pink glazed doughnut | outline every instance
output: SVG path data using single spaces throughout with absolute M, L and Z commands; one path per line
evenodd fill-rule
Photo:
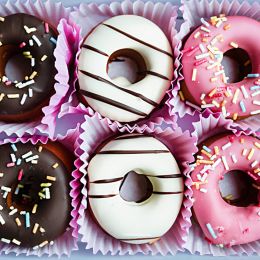
M 193 208 L 197 219 L 208 241 L 213 244 L 217 244 L 223 246 L 229 246 L 248 243 L 260 239 L 260 206 L 259 199 L 260 179 L 259 181 L 260 169 L 259 163 L 260 155 L 260 140 L 254 137 L 242 135 L 239 138 L 232 134 L 223 134 L 209 139 L 202 143 L 201 150 L 197 156 L 196 165 L 194 171 L 192 172 L 194 204 Z M 254 193 L 256 203 L 248 203 L 250 206 L 235 206 L 228 203 L 222 198 L 219 187 L 219 181 L 223 179 L 225 175 L 232 171 L 241 171 L 242 174 L 249 174 L 251 180 L 252 188 L 249 189 L 249 193 Z
M 247 17 L 237 16 L 232 16 L 226 17 L 220 14 L 220 17 L 211 17 L 209 21 L 201 19 L 202 25 L 193 32 L 187 40 L 184 47 L 182 60 L 185 82 L 182 87 L 182 91 L 179 93 L 183 101 L 199 110 L 208 108 L 215 112 L 222 112 L 225 117 L 230 118 L 234 120 L 246 118 L 260 113 L 260 38 L 260 22 Z M 246 60 L 242 64 L 243 69 L 251 65 L 249 72 L 246 77 L 239 81 L 234 83 L 228 83 L 229 79 L 225 74 L 229 70 L 233 70 L 231 65 L 223 67 L 223 61 L 224 54 L 232 49 L 238 51 L 244 50 L 248 55 Z M 236 55 L 236 59 L 242 59 L 240 54 Z

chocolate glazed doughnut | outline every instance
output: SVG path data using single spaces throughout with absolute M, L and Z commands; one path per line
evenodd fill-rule
M 0 181 L 1 185 L 0 204 L 0 222 L 1 226 L 0 233 L 0 241 L 4 243 L 13 244 L 23 247 L 36 249 L 52 243 L 57 238 L 65 232 L 70 220 L 71 202 L 69 194 L 69 189 L 70 173 L 72 169 L 72 160 L 70 155 L 60 143 L 49 143 L 45 144 L 33 145 L 29 143 L 24 144 L 20 143 L 12 144 L 7 144 L 0 146 L 0 150 L 2 162 L 0 167 L 1 175 Z
M 0 18 L 0 69 L 0 120 L 11 122 L 16 122 L 25 121 L 40 116 L 42 107 L 48 104 L 49 98 L 54 92 L 54 87 L 55 81 L 54 77 L 56 73 L 55 64 L 55 60 L 53 53 L 56 46 L 56 42 L 57 32 L 49 26 L 49 24 L 33 16 L 25 14 L 15 14 Z M 14 73 L 12 69 L 7 76 L 7 64 L 12 58 L 17 64 L 20 59 L 19 69 L 18 73 Z M 16 75 L 14 74 L 25 74 L 26 75 Z

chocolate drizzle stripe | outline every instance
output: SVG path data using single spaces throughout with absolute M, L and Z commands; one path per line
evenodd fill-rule
M 120 178 L 107 179 L 105 179 L 97 180 L 89 183 L 100 184 L 111 183 L 119 181 L 123 179 L 123 177 L 119 177 Z
M 140 43 L 157 51 L 167 55 L 168 56 L 172 58 L 173 58 L 172 54 L 148 43 L 143 41 L 142 40 L 135 37 L 115 27 L 107 24 L 103 23 L 103 25 L 126 36 L 131 39 L 136 41 Z
M 89 183 L 98 184 L 102 184 L 111 183 L 119 181 L 123 179 L 123 177 L 117 177 L 119 178 L 106 179 L 102 179 L 91 182 Z M 159 178 L 182 178 L 182 174 L 177 174 L 161 175 L 154 176 L 152 175 L 148 175 L 142 174 L 148 177 Z
M 102 51 L 96 48 L 89 45 L 83 44 L 82 47 L 83 48 L 93 51 L 100 54 L 108 57 L 109 55 Z
M 154 154 L 167 153 L 171 153 L 167 150 L 110 150 L 108 151 L 101 151 L 97 154 Z
M 151 175 L 145 175 L 149 177 L 162 178 L 182 178 L 183 177 L 182 174 L 170 174 L 168 175 L 159 175 L 155 176 Z
M 147 116 L 147 114 L 143 112 L 132 107 L 126 105 L 117 101 L 110 99 L 100 95 L 80 89 L 80 93 L 88 97 L 99 101 L 110 105 L 116 107 L 134 114 L 139 115 L 145 117 Z
M 109 194 L 107 195 L 88 195 L 89 198 L 96 199 L 109 198 L 117 196 L 119 194 Z
M 147 74 L 158 77 L 165 80 L 169 80 L 169 78 L 163 75 L 156 72 L 150 71 L 142 71 L 137 73 L 142 75 L 143 74 Z
M 170 195 L 179 194 L 183 193 L 183 191 L 171 192 L 163 192 L 153 191 L 153 194 L 162 195 Z
M 87 76 L 92 78 L 98 81 L 100 81 L 116 88 L 133 96 L 137 97 L 141 99 L 145 102 L 155 107 L 155 106 L 159 105 L 157 103 L 152 100 L 151 100 L 143 95 L 127 89 L 121 87 L 99 76 L 83 70 L 80 70 L 80 72 Z

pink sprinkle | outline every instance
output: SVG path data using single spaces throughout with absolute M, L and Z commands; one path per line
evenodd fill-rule
M 18 46 L 21 48 L 25 47 L 27 45 L 25 44 L 27 43 L 23 42 Z
M 234 136 L 229 136 L 229 140 L 232 144 L 234 141 Z
M 6 81 L 5 84 L 6 85 L 8 86 L 12 84 L 12 81 Z
M 7 168 L 9 168 L 15 166 L 15 163 L 11 162 L 12 163 L 7 163 L 7 166 L 6 164 Z
M 193 50 L 195 48 L 192 46 L 188 48 L 183 50 L 182 51 L 183 54 L 187 52 L 189 52 Z
M 199 45 L 197 46 L 192 50 L 189 52 L 188 52 L 187 56 L 189 57 L 193 55 L 198 49 L 199 51 Z
M 21 181 L 23 175 L 23 171 L 24 170 L 20 169 L 18 175 L 18 181 Z
M 206 60 L 208 59 L 203 59 L 194 63 L 195 66 L 198 66 L 208 61 Z
M 213 95 L 210 99 L 213 99 L 222 97 L 224 95 L 221 93 L 217 93 Z
M 211 37 L 211 35 L 207 33 L 203 34 L 202 33 L 202 37 Z
M 244 234 L 249 232 L 249 228 L 247 228 L 243 230 L 242 233 Z
M 248 171 L 249 172 L 247 172 L 250 177 L 252 177 L 255 181 L 259 179 L 253 174 Z
M 49 24 L 47 23 L 43 24 L 45 25 L 45 32 L 48 33 L 49 33 Z

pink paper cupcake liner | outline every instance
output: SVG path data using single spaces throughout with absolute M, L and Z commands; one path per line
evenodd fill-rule
M 197 253 L 201 255 L 208 255 L 219 256 L 240 255 L 244 254 L 249 255 L 256 254 L 260 255 L 260 240 L 245 244 L 233 246 L 229 248 L 221 248 L 207 242 L 204 237 L 205 237 L 203 232 L 198 223 L 192 219 L 192 226 L 189 231 L 188 239 L 184 247 L 188 251 L 193 254 Z M 221 115 L 214 115 L 205 111 L 204 113 L 200 115 L 200 121 L 193 123 L 193 130 L 192 135 L 198 139 L 198 144 L 206 139 L 218 134 L 229 131 L 232 132 L 238 136 L 242 134 L 249 135 L 256 135 L 260 138 L 260 132 L 255 132 L 251 130 L 243 131 L 241 130 L 239 131 L 232 128 L 232 120 L 227 120 Z M 194 193 L 191 191 L 191 197 Z M 235 217 L 234 215 L 229 217 Z
M 81 42 L 83 37 L 84 37 L 96 26 L 101 22 L 113 16 L 125 14 L 133 14 L 145 17 L 145 18 L 149 19 L 155 23 L 165 32 L 173 47 L 175 56 L 175 47 L 177 43 L 175 37 L 176 33 L 175 26 L 177 15 L 177 7 L 169 3 L 161 4 L 163 3 L 157 3 L 137 1 L 133 2 L 127 0 L 122 2 L 114 2 L 110 4 L 106 4 L 98 5 L 94 3 L 88 4 L 83 3 L 71 13 L 70 20 L 76 23 L 81 28 L 81 37 L 78 42 L 78 48 L 75 69 L 77 68 Z M 158 125 L 163 119 L 169 122 L 175 122 L 176 120 L 173 115 L 169 113 L 171 111 L 169 101 L 171 98 L 175 89 L 171 87 L 167 92 L 165 98 L 161 103 L 162 105 L 150 114 L 148 118 L 136 122 L 124 124 L 119 122 L 116 122 L 119 127 L 126 125 L 129 129 L 134 129 L 138 125 L 143 125 L 143 123 L 152 122 Z M 76 93 L 76 78 L 72 81 L 74 82 L 73 86 L 74 90 L 67 103 L 63 104 L 61 116 L 70 113 L 81 113 L 93 116 L 95 113 L 91 107 L 86 107 L 77 100 Z M 177 79 L 177 71 L 175 70 L 174 75 Z M 108 119 L 111 124 L 115 121 Z M 74 76 L 78 77 L 76 70 Z M 173 65 L 177 68 L 177 63 Z M 99 115 L 102 120 L 103 116 Z
M 55 3 L 51 0 L 43 1 L 39 0 L 33 1 L 32 0 L 22 1 L 18 0 L 14 1 L 9 0 L 4 3 L 0 3 L 0 15 L 4 16 L 16 13 L 24 13 L 33 15 L 47 22 L 51 25 L 58 29 L 59 35 L 57 41 L 57 47 L 54 52 L 54 55 L 56 59 L 55 66 L 58 72 L 55 77 L 57 82 L 54 87 L 56 93 L 51 97 L 48 105 L 42 109 L 44 115 L 40 118 L 37 118 L 30 122 L 16 123 L 12 123 L 0 122 L 0 132 L 5 132 L 8 136 L 10 132 L 15 133 L 16 136 L 21 137 L 26 131 L 33 134 L 39 131 L 43 133 L 47 133 L 51 136 L 53 136 L 55 131 L 56 121 L 62 103 L 67 100 L 67 96 L 69 91 L 69 70 L 68 68 L 71 62 L 74 58 L 74 45 L 77 32 L 73 25 L 70 25 L 65 21 L 68 20 L 71 9 L 63 7 L 61 3 Z
M 206 18 L 223 13 L 228 16 L 229 15 L 236 15 L 247 16 L 251 18 L 255 19 L 259 21 L 260 13 L 260 4 L 257 2 L 250 4 L 244 0 L 241 4 L 238 0 L 231 1 L 233 0 L 209 1 L 205 0 L 195 1 L 189 1 L 183 0 L 182 3 L 183 4 L 180 8 L 183 14 L 184 22 L 181 26 L 180 30 L 175 38 L 177 38 L 182 41 L 187 37 L 192 30 L 200 25 L 201 25 L 200 19 L 201 17 Z M 254 132 L 260 129 L 260 116 L 253 116 L 243 120 L 236 121 L 238 122 L 233 121 L 232 126 L 234 128 L 239 128 L 248 132 L 251 128 Z M 186 113 L 190 115 L 194 115 L 195 109 L 187 105 L 181 100 L 179 95 L 176 95 L 170 102 L 173 108 L 172 113 L 178 113 L 179 117 L 183 117 Z M 181 43 L 176 50 L 179 54 L 177 59 L 179 64 L 179 76 L 177 80 L 174 85 L 176 89 L 180 90 L 180 82 L 184 79 L 182 73 L 182 65 L 181 61 L 182 55 L 181 49 L 183 43 Z
M 75 169 L 72 173 L 72 179 L 70 183 L 71 190 L 70 192 L 72 208 L 71 215 L 71 219 L 68 230 L 64 234 L 54 241 L 54 245 L 46 245 L 45 247 L 34 250 L 32 249 L 20 248 L 14 245 L 2 243 L 0 243 L 0 254 L 5 254 L 14 253 L 17 257 L 17 255 L 24 254 L 27 256 L 33 255 L 40 256 L 45 255 L 50 256 L 55 255 L 59 257 L 63 255 L 69 256 L 71 252 L 78 249 L 77 241 L 78 239 L 78 226 L 77 222 L 78 216 L 78 207 L 81 200 L 81 184 L 78 180 L 80 174 L 77 168 L 77 160 L 74 161 Z M 53 141 L 57 141 L 61 143 L 76 156 L 77 156 L 76 150 L 78 146 L 77 138 L 79 134 L 79 128 L 67 131 L 67 137 L 58 137 L 51 139 L 48 138 L 48 136 L 40 135 L 32 135 L 29 133 L 27 131 L 23 137 L 7 137 L 0 140 L 0 144 L 13 143 L 21 142 L 24 143 L 30 142 L 33 144 L 39 143 L 46 144 L 49 140 Z
M 181 128 L 172 129 L 168 127 L 163 130 L 159 127 L 150 128 L 146 126 L 145 128 L 135 126 L 134 131 L 130 131 L 127 126 L 119 128 L 116 123 L 109 124 L 106 119 L 101 119 L 97 113 L 92 116 L 85 115 L 85 121 L 81 127 L 83 132 L 80 135 L 80 145 L 78 152 L 80 161 L 78 166 L 82 174 L 81 182 L 84 186 L 82 192 L 83 198 L 79 210 L 79 215 L 78 223 L 80 227 L 79 232 L 82 236 L 81 241 L 86 245 L 86 249 L 92 249 L 94 254 L 100 252 L 103 254 L 121 255 L 128 254 L 133 255 L 140 252 L 146 254 L 176 254 L 178 250 L 183 250 L 183 245 L 187 239 L 188 230 L 191 224 L 190 220 L 191 212 L 190 207 L 192 203 L 190 199 L 190 190 L 191 180 L 188 174 L 190 170 L 189 163 L 194 161 L 193 155 L 197 150 L 193 143 L 197 142 L 195 137 L 191 137 L 188 131 L 182 132 Z M 128 244 L 115 239 L 105 233 L 93 220 L 90 214 L 87 210 L 87 167 L 91 156 L 99 145 L 108 138 L 116 134 L 132 132 L 148 134 L 152 134 L 168 146 L 178 162 L 186 179 L 185 182 L 185 194 L 182 207 L 178 217 L 172 228 L 160 240 L 153 244 L 138 245 Z

